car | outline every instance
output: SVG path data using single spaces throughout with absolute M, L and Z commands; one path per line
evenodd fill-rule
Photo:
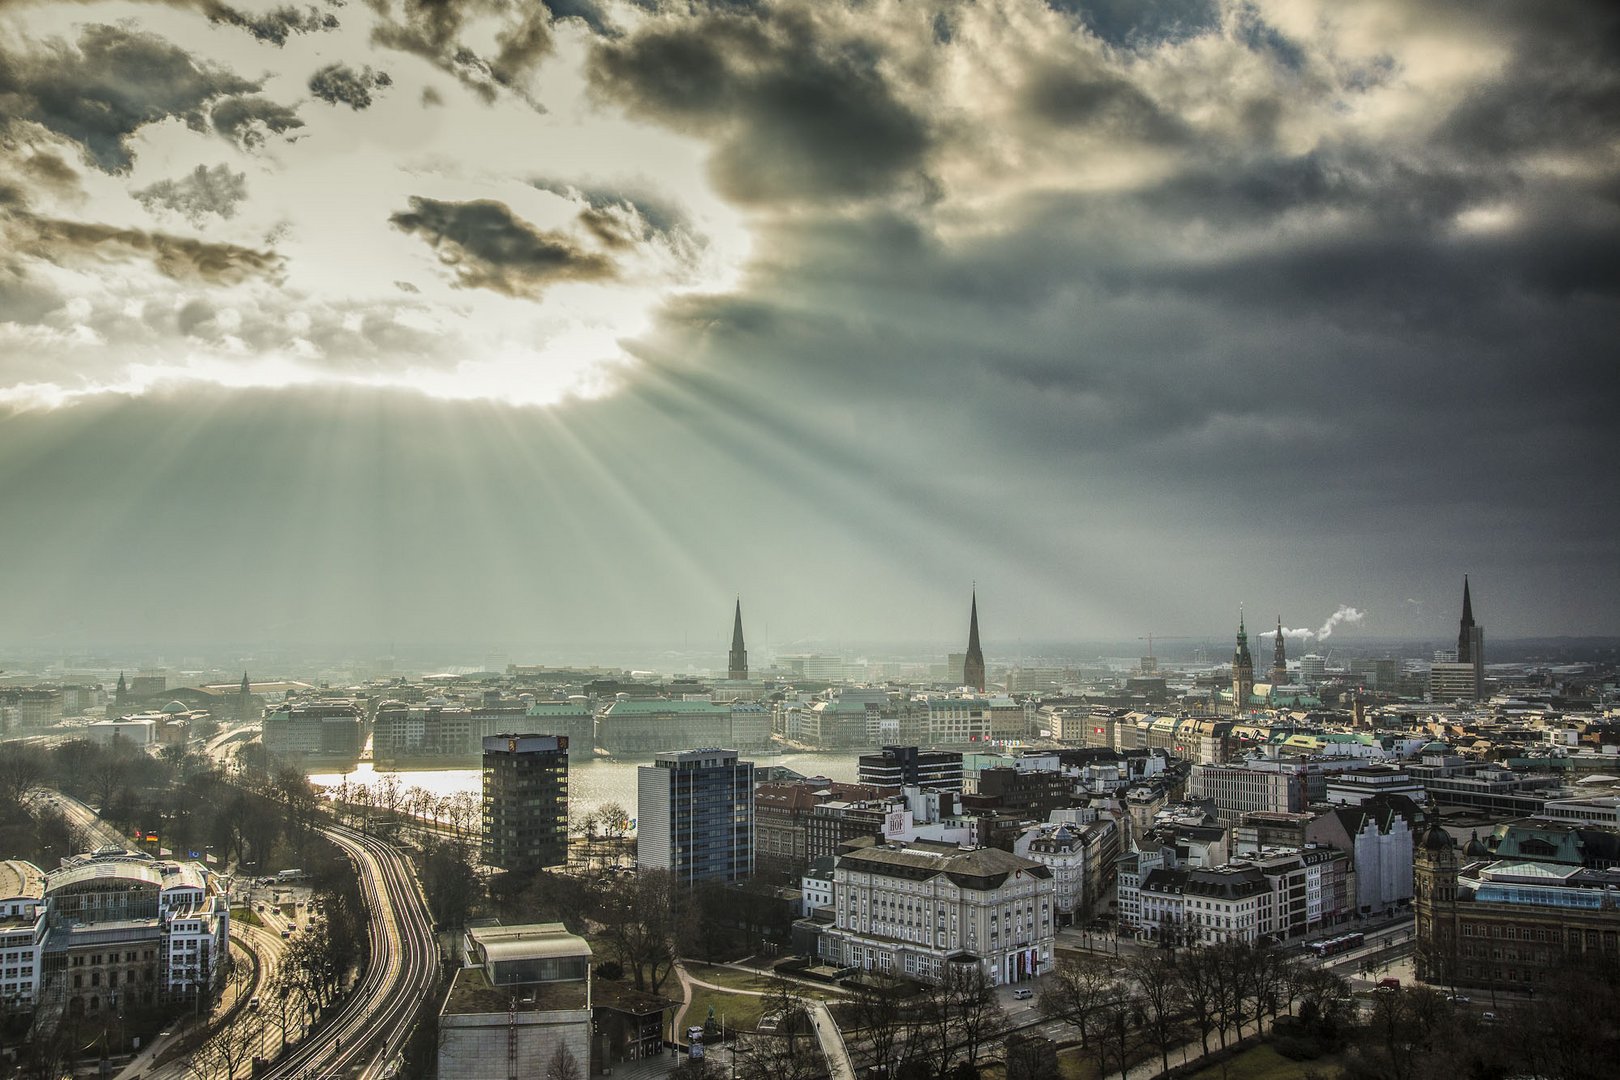
M 1387 977 L 1379 980 L 1376 989 L 1383 991 L 1397 991 L 1401 989 L 1401 983 L 1399 978 L 1391 977 Z
M 258 1010 L 260 1007 L 260 998 L 257 996 L 253 996 L 248 1003 L 248 1008 L 251 1010 Z
M 1018 1000 L 1027 1000 L 1033 998 L 1033 991 L 1028 988 L 1018 988 L 1013 990 L 1013 997 Z
M 1468 995 L 1454 994 L 1447 996 L 1447 1001 L 1454 1004 L 1467 1004 L 1471 1003 L 1471 999 Z
M 1497 1014 L 1493 1011 L 1484 1011 L 1481 1016 L 1482 1023 L 1495 1023 L 1498 1019 Z

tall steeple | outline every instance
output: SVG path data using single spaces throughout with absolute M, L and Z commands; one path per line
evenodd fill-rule
M 128 698 L 128 691 L 127 684 L 124 673 L 121 670 L 115 690 L 114 705 L 115 709 L 121 710 L 127 704 Z
M 1285 643 L 1281 619 L 1278 615 L 1274 643 L 1274 651 L 1271 675 L 1271 682 L 1275 685 L 1283 685 L 1287 683 L 1286 655 Z
M 1233 716 L 1239 715 L 1247 708 L 1254 684 L 1254 670 L 1242 612 L 1240 607 L 1240 625 L 1237 635 L 1233 666 Z
M 976 604 L 976 585 L 972 593 L 969 639 L 964 660 L 963 685 L 973 687 L 982 692 L 986 689 L 986 677 L 984 657 L 981 649 Z
M 1461 617 L 1457 651 L 1457 663 L 1473 663 L 1473 629 L 1475 625 L 1472 610 L 1469 584 L 1467 575 L 1465 575 L 1462 615 Z
M 735 681 L 744 681 L 748 679 L 748 665 L 741 616 L 739 595 L 736 603 L 732 641 L 728 661 L 728 679 Z

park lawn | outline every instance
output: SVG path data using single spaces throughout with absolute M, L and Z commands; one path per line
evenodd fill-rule
M 1281 1055 L 1268 1043 L 1262 1043 L 1229 1059 L 1225 1072 L 1218 1064 L 1197 1072 L 1190 1080 L 1284 1080 L 1300 1080 L 1310 1071 L 1330 1076 L 1342 1075 L 1336 1060 L 1332 1056 L 1310 1061 L 1295 1061 Z
M 694 986 L 692 1000 L 683 1022 L 683 1027 L 700 1026 L 705 1023 L 711 1004 L 714 1010 L 716 1023 L 723 1022 L 728 1029 L 752 1032 L 756 1028 L 764 1007 L 764 998 L 713 990 L 703 987 Z M 684 1030 L 677 1036 L 684 1041 Z
M 232 909 L 229 914 L 230 920 L 234 923 L 256 926 L 264 926 L 263 922 L 256 913 L 245 907 Z

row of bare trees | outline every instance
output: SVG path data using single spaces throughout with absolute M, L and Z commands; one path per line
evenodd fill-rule
M 1203 1054 L 1209 1054 L 1213 1035 L 1222 1049 L 1245 1032 L 1307 1001 L 1316 1016 L 1336 1011 L 1348 1017 L 1348 991 L 1343 979 L 1273 948 L 1232 941 L 1205 948 L 1181 950 L 1145 950 L 1125 959 L 1103 956 L 1063 959 L 1040 993 L 1039 1006 L 1044 1015 L 1064 1021 L 1076 1030 L 1083 1052 L 1094 1058 L 1099 1076 L 1127 1072 L 1132 1063 L 1154 1054 L 1168 1072 L 1170 1050 L 1196 1034 Z
M 971 1071 L 992 1045 L 1007 1034 L 1008 1018 L 996 999 L 994 986 L 979 964 L 946 964 L 939 980 L 908 996 L 905 981 L 870 974 L 853 987 L 853 996 L 846 1005 L 850 1052 L 857 1062 L 896 1077 L 923 1079 L 948 1076 L 955 1068 L 966 1065 Z

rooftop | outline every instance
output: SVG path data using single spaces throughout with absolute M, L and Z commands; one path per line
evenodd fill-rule
M 457 971 L 443 1010 L 447 1014 L 465 1014 L 583 1010 L 588 1005 L 588 983 L 584 981 L 526 984 L 507 989 L 495 987 L 481 968 L 469 967 Z
M 40 899 L 44 896 L 45 880 L 43 872 L 34 864 L 21 860 L 0 861 L 0 900 Z
M 562 923 L 538 923 L 469 928 L 467 935 L 485 962 L 496 963 L 555 957 L 591 957 L 591 947 L 585 939 L 568 932 Z
M 838 866 L 857 870 L 923 878 L 945 873 L 963 887 L 981 889 L 997 888 L 1011 874 L 1023 872 L 1039 878 L 1050 878 L 1050 871 L 1040 863 L 994 848 L 962 849 L 954 845 L 923 841 L 877 845 L 874 840 L 863 838 L 846 846 L 850 849 L 839 860 Z

